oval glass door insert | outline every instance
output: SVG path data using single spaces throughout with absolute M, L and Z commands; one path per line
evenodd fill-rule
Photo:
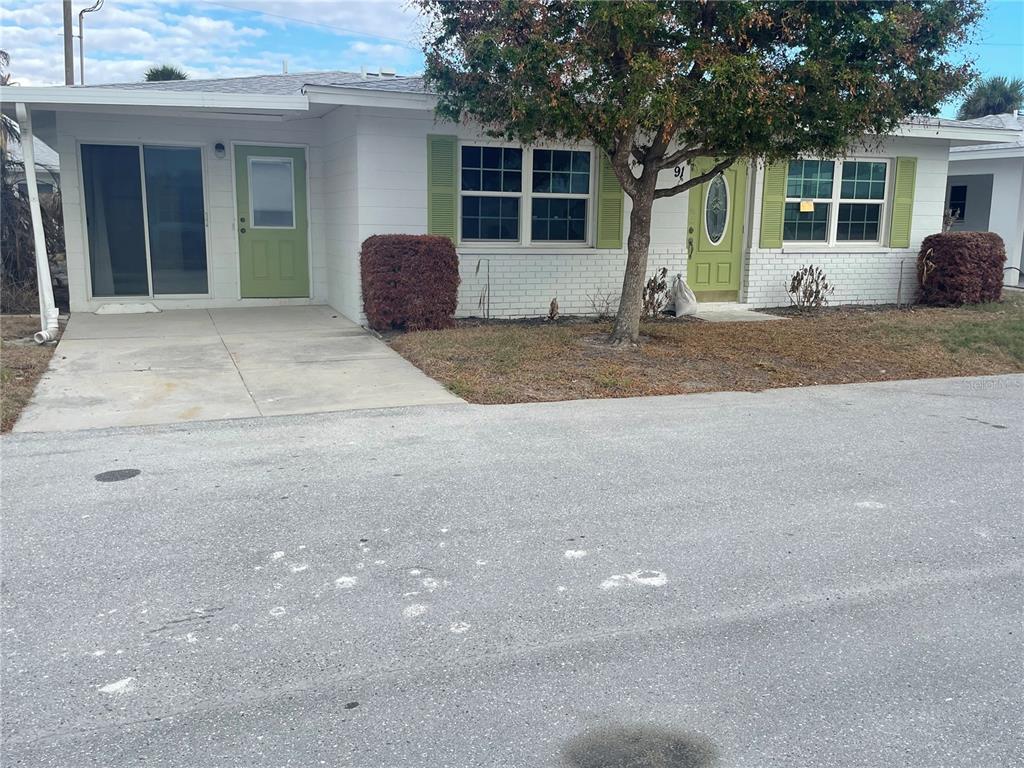
M 724 176 L 718 175 L 709 182 L 706 201 L 705 222 L 707 236 L 712 246 L 720 243 L 724 235 L 728 217 L 728 191 Z

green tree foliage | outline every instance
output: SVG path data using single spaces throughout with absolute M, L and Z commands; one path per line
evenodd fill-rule
M 145 81 L 149 82 L 164 81 L 186 80 L 189 76 L 186 72 L 175 66 L 166 64 L 150 67 L 145 73 Z
M 981 117 L 988 115 L 1009 113 L 1024 107 L 1024 80 L 1018 78 L 1010 79 L 999 75 L 981 80 L 969 91 L 957 114 L 958 119 L 963 120 Z
M 970 66 L 951 63 L 949 55 L 967 40 L 983 9 L 980 0 L 862 0 L 858 2 L 777 1 L 617 2 L 550 0 L 416 0 L 425 18 L 426 78 L 438 95 L 437 114 L 450 120 L 477 119 L 491 134 L 527 143 L 542 139 L 591 141 L 608 155 L 620 182 L 632 201 L 626 272 L 612 342 L 623 343 L 637 340 L 653 200 L 685 192 L 742 158 L 769 160 L 804 154 L 838 156 L 865 134 L 887 134 L 910 114 L 935 112 L 941 101 L 961 91 L 972 75 Z M 670 186 L 658 186 L 658 174 L 704 155 L 719 160 L 707 173 L 674 180 Z

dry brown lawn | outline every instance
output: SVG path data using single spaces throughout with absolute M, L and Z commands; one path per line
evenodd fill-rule
M 633 349 L 613 349 L 602 343 L 610 325 L 591 322 L 559 323 L 515 322 L 463 323 L 450 330 L 407 333 L 389 340 L 397 351 L 459 396 L 476 403 L 506 403 L 689 393 L 921 378 L 1024 372 L 1024 298 L 1018 294 L 999 303 L 958 308 L 914 308 L 910 309 L 836 308 L 814 315 L 788 315 L 786 320 L 760 323 L 710 323 L 694 320 L 668 320 L 644 324 L 642 342 Z
M 0 320 L 0 432 L 10 431 L 21 412 L 30 399 L 39 379 L 45 371 L 55 348 L 54 344 L 38 345 L 30 338 L 40 327 L 38 317 L 11 315 L 1 315 Z

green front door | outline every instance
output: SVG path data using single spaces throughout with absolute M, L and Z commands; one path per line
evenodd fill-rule
M 688 255 L 687 282 L 699 301 L 737 301 L 739 291 L 742 254 L 743 228 L 747 180 L 747 165 L 741 160 L 711 180 L 689 190 L 688 206 L 687 251 Z M 696 175 L 705 172 L 715 164 L 712 158 L 696 158 L 692 172 Z
M 243 145 L 235 147 L 235 161 L 241 298 L 309 297 L 308 218 L 305 152 L 303 148 Z

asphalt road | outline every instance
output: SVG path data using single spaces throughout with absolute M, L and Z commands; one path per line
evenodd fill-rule
M 450 406 L 88 432 L 8 436 L 3 441 L 3 765 L 8 766 L 526 766 L 668 768 L 724 766 L 1024 766 L 1024 546 L 1022 481 L 1024 376 L 505 407 Z M 100 472 L 140 470 L 126 480 L 98 481 Z

